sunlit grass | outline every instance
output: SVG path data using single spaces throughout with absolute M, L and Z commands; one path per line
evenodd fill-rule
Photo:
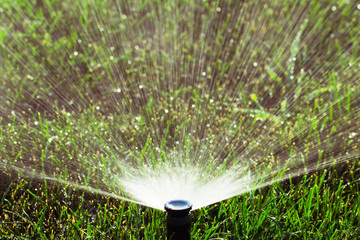
M 360 121 L 359 56 L 360 10 L 358 5 L 344 1 L 293 1 L 289 4 L 282 1 L 239 3 L 235 1 L 52 1 L 2 1 L 0 7 L 0 65 L 0 123 L 1 191 L 0 238 L 47 239 L 165 239 L 165 213 L 119 199 L 141 201 L 132 197 L 116 179 L 131 172 L 135 176 L 143 166 L 155 166 L 176 160 L 191 167 L 204 166 L 203 180 L 215 178 L 238 164 L 246 166 L 260 188 L 192 212 L 192 235 L 194 239 L 356 239 L 359 235 L 359 135 Z

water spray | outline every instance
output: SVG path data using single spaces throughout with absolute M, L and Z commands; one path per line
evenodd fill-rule
M 172 200 L 165 203 L 164 207 L 167 213 L 167 235 L 168 239 L 175 240 L 190 240 L 190 225 L 191 221 L 190 214 L 190 210 L 192 209 L 192 205 L 189 201 L 183 200 Z

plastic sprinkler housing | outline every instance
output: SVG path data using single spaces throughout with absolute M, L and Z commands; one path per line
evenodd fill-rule
M 191 221 L 190 214 L 190 210 L 192 209 L 192 205 L 189 201 L 183 200 L 172 200 L 165 203 L 164 207 L 167 213 L 167 235 L 168 239 L 175 240 L 190 240 L 190 225 Z

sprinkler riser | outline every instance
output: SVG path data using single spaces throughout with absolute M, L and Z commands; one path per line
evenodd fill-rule
M 187 225 L 190 224 L 191 220 L 190 213 L 189 215 L 182 217 L 177 217 L 169 216 L 168 214 L 167 220 L 167 224 L 177 226 Z
M 181 217 L 179 220 L 179 217 L 173 217 L 168 215 L 167 220 L 167 238 L 173 240 L 190 240 L 190 227 L 191 219 L 190 215 L 189 215 L 185 217 Z
M 190 240 L 190 232 L 191 218 L 189 213 L 192 207 L 192 206 L 188 201 L 184 200 L 174 200 L 167 202 L 164 206 L 167 213 L 167 238 L 173 240 Z

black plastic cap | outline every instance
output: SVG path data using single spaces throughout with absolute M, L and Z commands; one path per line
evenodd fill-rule
M 192 204 L 189 201 L 185 200 L 172 200 L 165 203 L 164 207 L 169 216 L 176 217 L 182 217 L 187 216 L 192 208 Z

